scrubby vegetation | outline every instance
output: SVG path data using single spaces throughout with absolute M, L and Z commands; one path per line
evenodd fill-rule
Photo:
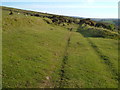
M 98 22 L 107 24 L 112 25 L 109 27 L 112 27 L 112 30 L 117 30 L 119 34 L 120 32 L 120 26 L 119 28 L 120 24 L 120 19 L 94 19 L 92 20 L 98 21 Z M 108 27 L 108 29 L 109 29 L 109 28 Z
M 118 86 L 118 43 L 119 35 L 116 30 L 111 30 L 108 28 L 104 27 L 104 24 L 97 26 L 98 22 L 87 19 L 76 18 L 64 16 L 50 14 L 23 10 L 12 8 L 3 7 L 2 12 L 3 10 L 2 17 L 3 21 L 2 24 L 3 30 L 2 34 L 3 41 L 2 39 L 3 49 L 2 48 L 3 56 L 3 75 L 2 73 L 3 81 L 3 88 L 117 88 Z
M 120 36 L 118 32 L 117 31 L 115 32 L 111 31 L 108 29 L 106 29 L 102 27 L 95 27 L 84 24 L 83 23 L 77 31 L 78 32 L 82 33 L 84 36 L 89 37 L 98 37 L 109 38 L 116 39 L 120 39 Z

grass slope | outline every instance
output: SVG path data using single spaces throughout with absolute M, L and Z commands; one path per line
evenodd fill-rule
M 47 86 L 52 83 L 49 83 L 49 80 L 45 79 L 48 77 L 51 78 L 51 73 L 54 77 L 53 78 L 54 81 L 57 77 L 58 79 L 57 75 L 54 75 L 54 72 L 56 72 L 55 74 L 57 73 L 57 69 L 55 68 L 59 68 L 64 49 L 66 42 L 66 40 L 65 40 L 68 33 L 68 31 L 64 28 L 59 27 L 52 25 L 54 26 L 51 26 L 49 25 L 40 18 L 32 17 L 16 16 L 17 15 L 13 16 L 3 16 L 4 21 L 3 22 L 3 76 L 3 86 L 8 87 L 42 87 Z M 12 69 L 12 74 L 11 71 L 11 67 Z
M 113 87 L 117 87 L 117 83 L 118 83 L 116 79 L 118 77 L 111 72 L 111 68 L 108 67 L 104 61 L 97 53 L 92 47 L 91 45 L 87 40 L 87 39 L 80 34 L 76 33 L 73 33 L 71 39 L 70 44 L 68 50 L 69 53 L 68 56 L 67 64 L 65 70 L 65 83 L 64 87 L 69 87 L 76 88 L 74 87 L 81 88 L 85 87 L 87 88 L 91 88 L 95 87 L 98 88 Z M 117 58 L 116 56 L 114 61 L 111 60 L 111 62 L 114 62 L 117 63 Z M 113 50 L 115 51 L 114 54 L 117 55 L 117 49 Z M 112 42 L 111 42 L 109 46 L 107 46 L 105 47 L 113 46 Z M 107 41 L 105 45 L 106 45 L 108 44 L 110 40 Z M 114 64 L 115 68 L 117 68 L 118 65 Z M 113 42 L 117 43 L 117 41 L 113 41 Z M 98 39 L 97 42 L 99 39 L 99 38 L 95 38 Z M 100 46 L 102 46 L 101 44 Z M 116 48 L 115 46 L 114 48 Z
M 2 39 L 3 47 L 3 51 L 2 49 L 3 55 L 3 87 L 6 88 L 59 88 L 57 87 L 64 88 L 117 88 L 118 86 L 118 76 L 117 78 L 118 72 L 118 59 L 117 44 L 118 44 L 117 40 L 111 39 L 87 37 L 83 33 L 79 32 L 77 32 L 81 27 L 75 24 L 70 24 L 65 26 L 61 26 L 53 24 L 48 24 L 44 19 L 46 18 L 30 16 L 25 16 L 24 14 L 20 14 L 14 13 L 14 15 L 8 15 L 10 11 L 3 10 L 3 23 L 2 21 L 3 30 L 2 35 L 3 33 L 3 41 Z M 73 30 L 69 32 L 68 28 L 73 28 Z

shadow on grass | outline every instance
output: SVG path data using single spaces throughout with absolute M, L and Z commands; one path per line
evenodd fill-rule
M 80 25 L 77 30 L 76 32 L 82 33 L 81 34 L 85 37 L 89 37 L 98 38 L 102 38 L 115 39 L 117 40 L 120 39 L 120 35 L 117 33 L 109 30 L 103 29 L 105 28 L 100 28 L 92 27 L 85 25 L 84 26 Z
M 91 28 L 86 29 L 81 26 L 79 26 L 76 32 L 80 33 L 81 34 L 85 37 L 89 37 L 98 38 L 105 38 L 103 34 L 102 36 L 102 33 L 94 29 L 89 29 Z

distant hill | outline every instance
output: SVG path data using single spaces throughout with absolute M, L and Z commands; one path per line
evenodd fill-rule
M 97 18 L 93 19 L 95 18 L 91 19 L 93 20 L 101 22 L 104 22 L 117 25 L 118 23 L 118 19 L 95 19 Z

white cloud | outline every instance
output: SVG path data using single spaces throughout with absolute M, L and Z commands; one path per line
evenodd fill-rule
M 81 2 L 82 1 L 83 2 L 85 0 L 2 0 L 2 2 Z
M 50 4 L 46 3 L 42 4 L 43 3 L 39 4 L 41 3 L 31 3 L 17 4 L 13 3 L 15 4 L 9 4 L 6 6 L 10 5 L 9 6 L 18 8 L 30 10 L 44 12 L 59 14 L 70 15 L 75 16 L 88 17 L 88 16 L 91 17 L 117 17 L 118 14 L 117 13 L 118 6 L 117 5 L 117 1 L 119 0 L 33 0 L 35 1 L 31 0 L 23 0 L 25 1 L 21 0 L 3 0 L 6 1 L 12 1 L 16 2 L 14 1 L 21 2 L 43 2 L 41 1 L 46 2 L 51 2 L 49 1 L 59 2 L 79 2 L 77 3 L 54 3 L 56 4 L 48 3 Z M 97 2 L 109 2 L 107 3 L 95 3 Z M 78 3 L 80 2 L 85 2 L 83 3 Z M 110 2 L 115 2 L 113 3 L 108 3 Z M 90 2 L 90 4 L 88 3 L 86 2 Z
M 97 2 L 119 2 L 119 0 L 0 0 L 0 1 L 5 2 L 94 2 L 92 1 Z
M 27 4 L 25 5 L 19 5 L 19 7 L 32 8 L 32 9 L 43 8 L 48 8 L 46 9 L 55 8 L 60 8 L 64 9 L 65 8 L 70 8 L 68 9 L 73 8 L 78 8 L 76 9 L 83 8 L 117 8 L 115 9 L 119 8 L 117 6 L 113 6 L 107 5 L 109 6 L 102 6 L 104 5 L 100 6 L 88 5 L 40 5 L 32 4 L 34 5 L 29 4 L 31 5 Z
M 87 0 L 87 2 L 91 2 L 89 3 L 95 2 L 95 0 Z

